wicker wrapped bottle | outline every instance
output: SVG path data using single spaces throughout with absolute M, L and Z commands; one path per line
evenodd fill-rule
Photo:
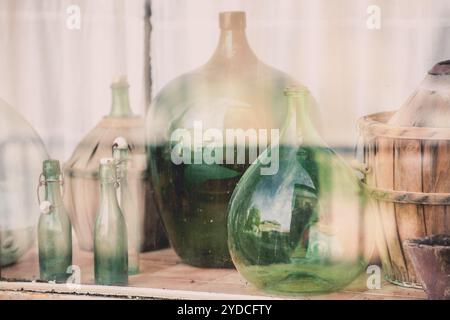
M 133 114 L 130 107 L 128 94 L 129 86 L 126 79 L 123 75 L 115 80 L 111 87 L 112 91 L 112 107 L 109 115 L 103 118 L 97 126 L 79 143 L 72 156 L 66 164 L 64 169 L 66 182 L 65 204 L 68 211 L 81 248 L 87 250 L 93 250 L 93 231 L 94 223 L 99 204 L 100 192 L 98 172 L 98 164 L 101 158 L 110 157 L 114 140 L 120 136 L 124 137 L 130 145 L 130 152 L 133 162 L 145 157 L 145 135 L 143 118 Z M 147 172 L 145 165 L 137 172 L 129 172 L 130 191 L 139 198 L 138 205 L 141 239 L 141 250 L 146 251 L 168 246 L 167 240 L 153 200 L 153 189 L 146 176 Z
M 367 169 L 366 183 L 372 197 L 378 200 L 378 220 L 380 227 L 377 239 L 381 258 L 386 276 L 389 281 L 405 286 L 420 287 L 413 265 L 403 246 L 405 240 L 419 238 L 436 234 L 450 234 L 450 61 L 443 61 L 433 67 L 419 87 L 397 112 L 385 112 L 367 116 L 360 120 L 360 129 L 364 138 L 365 162 Z
M 280 129 L 287 113 L 283 103 L 283 88 L 297 83 L 289 76 L 261 62 L 251 49 L 245 34 L 246 21 L 245 12 L 222 12 L 220 16 L 220 40 L 215 53 L 205 65 L 172 81 L 155 98 L 149 110 L 146 122 L 148 138 L 150 169 L 163 221 L 172 245 L 179 256 L 187 263 L 202 267 L 217 267 L 232 266 L 227 244 L 227 207 L 232 193 L 240 177 L 254 160 L 251 153 L 262 139 L 251 139 L 251 133 L 261 134 Z M 186 136 L 182 146 L 184 159 L 180 161 L 177 146 L 180 133 Z M 243 140 L 226 138 L 227 132 L 248 134 Z M 259 144 L 259 152 L 263 151 L 272 138 L 267 133 L 266 146 Z M 218 152 L 207 154 L 212 147 Z M 240 155 L 237 150 L 245 150 L 244 156 Z M 191 142 L 187 141 L 192 134 Z

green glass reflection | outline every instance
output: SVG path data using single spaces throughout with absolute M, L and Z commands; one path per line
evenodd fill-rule
M 287 124 L 283 131 L 281 143 L 268 149 L 261 157 L 267 157 L 274 147 L 279 149 L 279 171 L 274 175 L 262 175 L 260 170 L 264 161 L 259 161 L 252 165 L 239 182 L 230 205 L 228 225 L 229 247 L 235 266 L 247 280 L 263 290 L 274 293 L 291 294 L 302 294 L 323 293 L 337 290 L 348 284 L 358 276 L 366 265 L 365 252 L 362 230 L 364 223 L 362 189 L 356 176 L 341 158 L 323 142 L 310 121 L 305 89 L 293 88 L 286 90 L 289 102 L 289 115 Z
M 41 214 L 38 225 L 38 242 L 39 254 L 40 280 L 47 281 L 65 282 L 69 276 L 68 269 L 72 264 L 72 239 L 71 224 L 68 216 L 65 211 L 61 194 L 61 189 L 62 181 L 59 161 L 55 160 L 45 160 L 43 164 L 43 173 L 45 189 L 45 201 L 41 203 Z

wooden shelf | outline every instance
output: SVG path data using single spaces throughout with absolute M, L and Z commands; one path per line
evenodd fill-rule
M 50 299 L 85 298 L 147 298 L 170 299 L 274 299 L 285 298 L 292 299 L 292 297 L 277 297 L 264 294 L 245 281 L 235 269 L 204 269 L 192 267 L 182 263 L 173 250 L 169 249 L 141 254 L 140 268 L 141 274 L 129 277 L 129 287 L 108 287 L 95 285 L 93 271 L 93 253 L 81 251 L 74 251 L 74 264 L 80 267 L 82 285 L 76 288 L 63 284 L 50 284 L 39 282 L 39 270 L 36 250 L 34 249 L 21 258 L 15 265 L 2 269 L 2 278 L 7 281 L 0 282 L 0 299 L 13 299 L 46 298 Z M 367 275 L 363 275 L 343 291 L 326 295 L 305 297 L 298 298 L 301 299 L 426 299 L 425 293 L 421 290 L 402 288 L 384 281 L 380 290 L 368 290 L 366 286 Z

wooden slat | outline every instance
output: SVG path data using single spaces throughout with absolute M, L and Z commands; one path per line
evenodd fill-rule
M 380 201 L 379 203 L 380 209 L 380 216 L 383 227 L 391 263 L 392 273 L 388 276 L 401 281 L 405 281 L 408 279 L 407 274 L 407 267 L 402 248 L 397 227 L 396 214 L 394 204 Z M 388 190 L 394 189 L 394 144 L 393 140 L 384 138 L 378 138 L 376 144 L 375 162 L 376 180 L 376 186 L 380 188 L 390 189 Z
M 422 165 L 423 179 L 423 192 L 438 193 L 450 193 L 450 142 L 446 141 L 423 141 L 423 161 Z M 450 233 L 450 206 L 424 206 L 424 212 L 427 235 Z
M 404 191 L 422 191 L 422 161 L 421 142 L 418 140 L 396 140 L 395 144 L 394 189 Z M 395 212 L 398 229 L 400 244 L 405 240 L 424 236 L 426 234 L 425 229 L 423 211 L 423 206 L 411 204 L 401 204 L 397 203 L 395 206 Z M 406 262 L 408 277 L 403 281 L 417 283 L 418 281 L 410 257 L 402 250 L 403 255 Z
M 392 263 L 389 255 L 389 251 L 387 245 L 386 238 L 381 218 L 381 210 L 379 201 L 372 200 L 369 204 L 370 206 L 367 210 L 374 210 L 369 214 L 371 214 L 376 224 L 375 236 L 376 246 L 378 250 L 378 254 L 381 260 L 383 271 L 389 274 L 392 274 Z M 375 186 L 376 184 L 375 169 L 374 171 L 376 165 L 375 161 L 376 147 L 376 143 L 373 138 L 365 143 L 365 155 L 364 157 L 369 171 L 366 176 L 366 183 L 370 186 Z

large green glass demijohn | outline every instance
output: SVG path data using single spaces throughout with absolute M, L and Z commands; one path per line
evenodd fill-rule
M 146 121 L 149 157 L 149 168 L 161 216 L 173 247 L 177 253 L 186 263 L 201 267 L 230 267 L 232 263 L 227 244 L 227 214 L 228 204 L 237 182 L 255 159 L 249 155 L 257 149 L 260 154 L 271 142 L 271 130 L 280 131 L 287 113 L 283 93 L 284 87 L 298 83 L 288 75 L 267 65 L 257 58 L 246 37 L 246 17 L 244 12 L 222 12 L 220 16 L 220 39 L 216 51 L 206 64 L 171 81 L 155 98 L 149 110 Z M 178 163 L 171 158 L 180 142 L 172 139 L 179 130 L 184 130 L 183 142 L 183 163 Z M 252 133 L 259 134 L 267 132 L 267 145 L 261 145 L 261 139 L 250 139 Z M 228 132 L 249 134 L 242 139 L 227 138 Z M 210 146 L 217 142 L 213 158 L 217 156 L 214 162 L 210 161 Z
M 362 189 L 355 174 L 338 155 L 325 144 L 309 118 L 308 93 L 306 88 L 292 87 L 285 90 L 288 101 L 289 114 L 281 135 L 280 143 L 266 150 L 241 178 L 230 202 L 228 222 L 228 240 L 230 252 L 237 269 L 249 282 L 268 292 L 290 295 L 324 293 L 337 290 L 348 284 L 357 277 L 366 266 L 366 247 L 363 229 L 365 224 L 363 212 L 364 198 Z M 261 175 L 268 152 L 279 152 L 279 171 L 273 175 Z
M 116 167 L 113 158 L 102 158 L 99 171 L 101 187 L 100 205 L 94 228 L 94 254 L 95 280 L 96 284 L 105 285 L 128 285 L 128 253 L 127 230 L 126 222 L 118 203 L 116 191 L 117 185 Z
M 61 193 L 62 178 L 59 161 L 55 160 L 45 160 L 43 164 L 43 175 L 44 180 L 39 183 L 45 186 L 45 200 L 40 203 L 41 214 L 38 225 L 38 240 L 39 254 L 40 280 L 47 281 L 65 282 L 70 274 L 68 269 L 72 264 L 72 228 L 69 217 L 65 211 Z

